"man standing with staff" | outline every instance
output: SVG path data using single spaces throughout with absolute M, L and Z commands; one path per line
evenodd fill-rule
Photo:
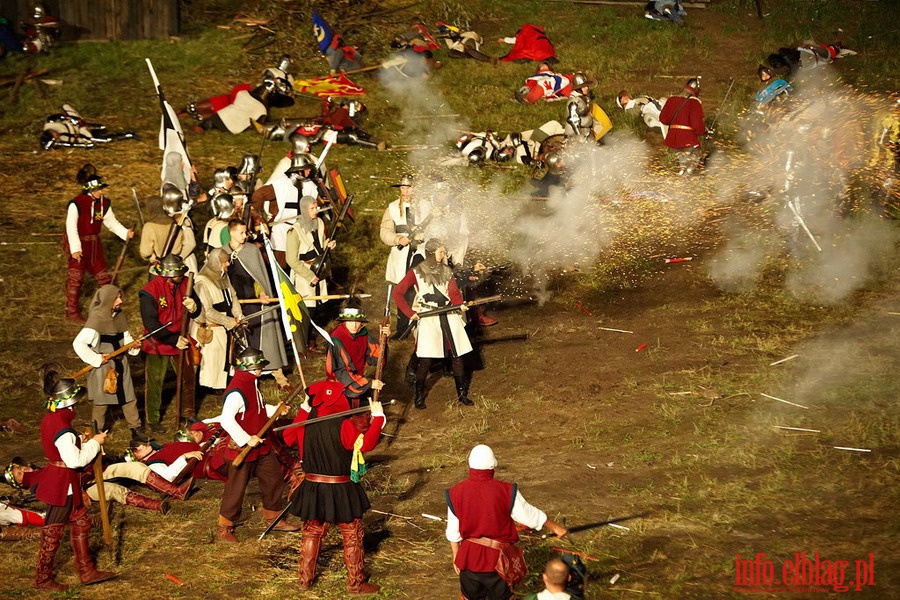
M 78 173 L 76 179 L 82 186 L 82 193 L 68 202 L 65 225 L 66 229 L 63 239 L 65 252 L 69 258 L 66 282 L 66 318 L 71 321 L 84 322 L 79 305 L 81 288 L 86 269 L 100 285 L 110 284 L 111 278 L 108 271 L 99 237 L 103 225 L 123 240 L 128 240 L 134 236 L 134 231 L 126 228 L 117 219 L 111 207 L 110 201 L 102 191 L 108 186 L 98 174 L 92 164 L 85 164 Z
M 391 247 L 386 268 L 385 278 L 388 283 L 397 285 L 410 270 L 424 258 L 419 250 L 419 245 L 425 240 L 425 230 L 430 221 L 432 206 L 429 201 L 415 197 L 413 193 L 413 175 L 405 174 L 398 183 L 391 186 L 399 188 L 400 198 L 389 204 L 383 215 L 380 227 L 380 238 L 383 243 Z M 400 311 L 398 306 L 398 316 L 396 334 L 400 335 L 409 325 L 408 317 Z M 410 296 L 407 300 L 407 304 L 412 301 Z
M 218 521 L 218 540 L 227 543 L 238 543 L 233 529 L 241 514 L 244 496 L 250 479 L 254 476 L 258 478 L 263 507 L 262 511 L 266 524 L 271 524 L 279 515 L 282 509 L 282 495 L 284 483 L 284 470 L 268 442 L 257 435 L 275 412 L 276 406 L 264 403 L 258 387 L 258 378 L 268 362 L 262 352 L 254 348 L 248 348 L 236 356 L 234 363 L 235 373 L 224 393 L 220 424 L 232 441 L 225 454 L 228 472 L 221 500 Z M 300 528 L 282 520 L 274 527 L 274 531 L 289 532 L 298 532 Z M 246 446 L 251 449 L 238 467 L 232 463 Z
M 109 360 L 108 354 L 133 342 L 128 326 L 128 319 L 122 311 L 122 289 L 110 284 L 101 287 L 95 294 L 91 304 L 87 322 L 73 341 L 73 349 L 83 361 L 94 368 L 88 375 L 87 385 L 89 398 L 94 403 L 92 417 L 100 430 L 106 430 L 106 415 L 108 407 L 121 405 L 133 439 L 139 438 L 141 421 L 127 357 L 119 356 Z M 127 352 L 134 357 L 140 352 L 140 347 L 136 346 Z
M 145 331 L 153 333 L 143 342 L 142 349 L 146 355 L 145 374 L 145 396 L 146 426 L 156 433 L 162 433 L 166 428 L 160 424 L 163 383 L 169 366 L 176 370 L 175 362 L 180 350 L 188 348 L 189 340 L 181 335 L 181 321 L 185 309 L 191 319 L 199 316 L 201 307 L 196 298 L 187 294 L 188 280 L 184 278 L 187 269 L 181 257 L 170 253 L 161 259 L 157 267 L 158 275 L 149 281 L 139 292 L 141 316 Z M 194 402 L 194 367 L 189 357 L 185 357 L 182 400 L 185 416 L 193 416 Z

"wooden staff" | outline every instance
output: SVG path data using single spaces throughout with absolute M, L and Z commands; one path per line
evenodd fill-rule
M 135 347 L 139 346 L 144 340 L 149 338 L 156 333 L 168 327 L 173 322 L 169 321 L 168 323 L 162 325 L 154 331 L 150 332 L 131 342 L 105 355 L 103 364 Z M 86 374 L 95 368 L 95 367 L 88 365 L 69 377 L 72 379 L 76 379 Z
M 271 428 L 278 419 L 290 409 L 289 403 L 301 393 L 305 390 L 305 386 L 296 389 L 283 401 L 279 403 L 272 415 L 259 431 L 254 435 L 261 439 Z M 241 451 L 238 456 L 233 459 L 232 464 L 235 467 L 239 467 L 243 462 L 246 457 L 255 447 L 251 447 L 248 443 Z
M 93 470 L 98 497 L 103 534 L 103 542 L 107 545 L 112 545 L 112 540 L 111 527 L 109 518 L 107 502 L 104 486 L 102 458 L 104 454 L 102 444 L 93 462 Z M 97 420 L 91 421 L 90 433 L 92 437 L 98 434 L 98 429 Z
M 181 406 L 183 382 L 185 353 L 186 349 L 179 349 L 178 359 L 176 365 L 176 393 L 174 401 L 175 427 L 177 429 L 179 425 L 181 414 Z M 180 331 L 180 337 L 186 337 L 189 320 L 188 310 L 183 306 Z M 184 299 L 191 297 L 193 289 L 194 277 L 193 273 L 190 273 L 187 278 L 187 282 Z
M 370 298 L 372 294 L 333 294 L 329 295 L 307 296 L 302 297 L 305 300 L 330 300 L 356 298 Z M 277 297 L 270 297 L 267 301 L 263 301 L 259 298 L 240 299 L 239 304 L 272 304 L 280 302 Z
M 126 237 L 119 255 L 115 264 L 111 278 L 110 283 L 114 285 L 118 276 L 121 271 L 122 266 L 127 250 L 129 241 L 132 238 Z M 131 231 L 134 231 L 136 225 L 131 228 Z
M 376 368 L 374 376 L 374 380 L 382 381 L 382 376 L 388 344 L 389 333 L 385 333 L 385 328 L 388 328 L 390 324 L 390 311 L 391 295 L 393 284 L 389 284 L 387 291 L 387 297 L 384 314 L 379 332 L 379 355 L 376 364 Z M 379 401 L 381 389 L 375 389 L 372 393 L 372 401 L 376 402 Z

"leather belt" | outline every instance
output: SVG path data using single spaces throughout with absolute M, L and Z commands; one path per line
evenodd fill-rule
M 310 473 L 306 473 L 305 480 L 316 483 L 335 484 L 342 484 L 352 482 L 349 475 L 334 476 Z
M 477 544 L 491 548 L 499 550 L 508 544 L 498 541 L 491 538 L 483 537 L 479 538 L 467 538 L 463 541 L 468 541 Z
M 693 128 L 686 125 L 674 124 L 669 126 L 672 129 L 676 129 L 689 130 L 693 131 Z
M 80 239 L 82 240 L 91 241 L 95 241 L 99 239 L 99 236 L 96 234 L 85 234 L 83 235 L 79 235 Z

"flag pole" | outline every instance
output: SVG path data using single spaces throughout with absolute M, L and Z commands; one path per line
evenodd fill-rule
M 286 308 L 283 291 L 281 285 L 281 277 L 284 273 L 278 264 L 273 252 L 271 246 L 268 236 L 263 233 L 264 244 L 269 261 L 276 279 L 275 284 L 276 293 L 278 298 L 281 309 L 279 313 L 281 317 L 281 322 L 286 336 L 290 341 L 293 352 L 303 388 L 307 387 L 300 359 L 299 354 L 289 320 L 286 314 Z

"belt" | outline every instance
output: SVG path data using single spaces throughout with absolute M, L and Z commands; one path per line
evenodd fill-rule
M 316 483 L 335 484 L 342 484 L 352 482 L 349 475 L 334 476 L 310 473 L 306 473 L 305 480 Z
M 62 461 L 54 461 L 50 460 L 47 464 L 52 466 L 64 468 L 68 468 L 68 466 Z
M 198 322 L 197 325 L 202 328 L 209 328 L 222 327 L 224 326 L 219 324 L 213 323 L 202 323 Z
M 90 241 L 95 241 L 99 239 L 99 236 L 96 234 L 86 234 L 84 235 L 79 235 L 79 236 L 81 240 Z
M 668 126 L 672 129 L 676 129 L 689 130 L 693 131 L 692 127 L 685 125 L 675 124 Z
M 467 538 L 463 541 L 467 541 L 495 549 L 500 550 L 505 546 L 509 544 L 502 542 L 498 541 L 491 538 L 483 537 L 479 538 Z

